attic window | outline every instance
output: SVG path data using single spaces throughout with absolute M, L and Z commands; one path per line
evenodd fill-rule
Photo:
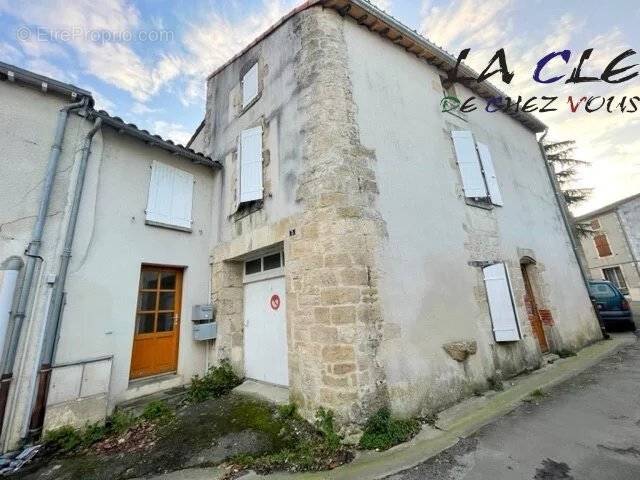
M 443 94 L 444 97 L 457 97 L 454 84 L 450 80 L 445 77 L 440 76 L 440 80 Z
M 241 86 L 242 84 L 242 108 L 245 109 L 255 100 L 258 95 L 258 61 L 245 74 L 242 79 Z

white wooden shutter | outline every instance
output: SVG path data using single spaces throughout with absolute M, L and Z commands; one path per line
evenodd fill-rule
M 489 149 L 485 144 L 478 142 L 477 146 L 484 173 L 486 182 L 491 200 L 492 204 L 502 206 L 503 202 L 492 159 Z
M 469 198 L 487 198 L 487 191 L 482 172 L 472 133 L 469 131 L 451 131 L 454 144 L 457 160 L 462 179 L 465 196 Z
M 184 228 L 191 228 L 191 222 L 193 191 L 193 175 L 159 162 L 153 161 L 146 214 L 146 221 Z
M 171 209 L 171 225 L 190 229 L 192 226 L 192 212 L 193 190 L 194 180 L 193 175 L 178 169 L 174 169 L 172 202 Z
M 258 63 L 256 62 L 251 68 L 244 76 L 242 80 L 242 86 L 243 108 L 245 108 L 258 94 Z
M 483 268 L 484 279 L 485 283 L 493 328 L 495 340 L 499 342 L 515 341 L 520 340 L 520 335 L 508 276 L 504 263 L 499 263 Z
M 240 203 L 244 202 L 262 199 L 263 195 L 262 172 L 262 128 L 261 126 L 242 131 L 241 135 L 240 150 Z

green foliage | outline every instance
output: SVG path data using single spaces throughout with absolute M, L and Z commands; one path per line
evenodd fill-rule
M 43 440 L 55 449 L 64 452 L 69 452 L 81 447 L 89 447 L 95 443 L 107 437 L 121 434 L 138 424 L 143 420 L 160 423 L 170 420 L 174 415 L 173 411 L 162 401 L 155 401 L 148 404 L 139 418 L 127 411 L 117 410 L 102 422 L 87 424 L 81 428 L 75 428 L 68 425 L 47 431 L 44 435 Z
M 557 352 L 557 353 L 560 358 L 566 358 L 570 357 L 577 356 L 576 352 L 566 349 L 564 349 Z
M 140 417 L 148 421 L 155 421 L 159 423 L 166 423 L 172 419 L 175 415 L 173 411 L 164 401 L 160 400 L 155 400 L 147 404 Z
M 542 389 L 538 388 L 531 392 L 530 397 L 540 399 L 546 397 L 548 394 L 543 391 Z
M 502 380 L 501 376 L 497 375 L 488 378 L 488 382 L 490 389 L 494 390 L 495 391 L 500 391 L 504 390 L 504 384 Z
M 218 367 L 211 367 L 207 373 L 202 377 L 194 376 L 187 392 L 187 398 L 193 403 L 201 402 L 211 397 L 218 397 L 227 393 L 240 384 L 241 380 L 233 371 L 230 364 L 227 360 L 223 360 Z
M 120 434 L 124 432 L 134 425 L 137 420 L 135 416 L 130 412 L 122 410 L 115 410 L 113 414 L 106 419 L 105 422 L 106 429 L 109 434 Z
M 321 408 L 316 412 L 316 431 L 297 414 L 295 405 L 285 405 L 277 408 L 276 415 L 279 419 L 279 437 L 284 440 L 283 445 L 274 451 L 265 454 L 253 455 L 246 454 L 237 456 L 232 459 L 231 463 L 244 469 L 252 469 L 261 474 L 268 473 L 275 470 L 301 471 L 313 471 L 329 469 L 349 461 L 352 457 L 352 452 L 341 445 L 341 437 L 335 432 L 334 416 L 332 411 Z M 266 423 L 261 420 L 258 424 Z
M 389 409 L 385 407 L 381 409 L 372 416 L 369 419 L 365 425 L 364 432 L 360 440 L 360 447 L 364 449 L 375 450 L 386 450 L 397 444 L 407 441 L 417 434 L 420 429 L 420 422 L 415 419 L 409 419 L 405 420 L 392 418 Z
M 292 404 L 280 405 L 277 406 L 277 410 L 280 417 L 284 419 L 289 419 L 298 418 L 297 407 L 294 403 L 290 403 Z
M 333 411 L 324 409 L 322 406 L 316 411 L 316 420 L 315 424 L 317 429 L 322 433 L 326 442 L 329 447 L 337 448 L 341 442 L 341 437 L 335 432 L 334 417 Z
M 83 442 L 81 431 L 71 426 L 64 426 L 47 431 L 44 436 L 44 439 L 46 443 L 63 452 L 67 452 L 73 450 L 81 445 Z
M 576 148 L 575 141 L 569 140 L 568 141 L 552 142 L 546 142 L 543 147 L 549 163 L 553 168 L 556 178 L 564 197 L 567 205 L 574 205 L 583 202 L 592 194 L 592 188 L 572 188 L 573 181 L 575 182 L 577 173 L 576 166 L 581 166 L 588 165 L 590 162 L 574 158 L 573 154 Z

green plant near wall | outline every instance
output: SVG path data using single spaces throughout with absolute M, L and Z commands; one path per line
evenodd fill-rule
M 201 377 L 197 375 L 193 377 L 187 392 L 187 398 L 193 403 L 199 403 L 211 397 L 219 397 L 229 392 L 241 383 L 241 379 L 234 373 L 228 360 L 223 360 L 219 366 L 215 367 L 211 367 L 205 375 Z
M 384 407 L 370 417 L 365 426 L 359 445 L 361 448 L 371 450 L 386 450 L 397 444 L 407 441 L 417 434 L 421 429 L 420 421 L 416 419 L 393 419 L 388 408 Z

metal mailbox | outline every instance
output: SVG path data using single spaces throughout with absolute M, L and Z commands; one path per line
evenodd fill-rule
M 209 304 L 197 305 L 193 306 L 192 317 L 193 335 L 193 339 L 197 341 L 205 341 L 215 339 L 217 335 L 217 325 L 215 321 L 215 313 L 213 305 Z

